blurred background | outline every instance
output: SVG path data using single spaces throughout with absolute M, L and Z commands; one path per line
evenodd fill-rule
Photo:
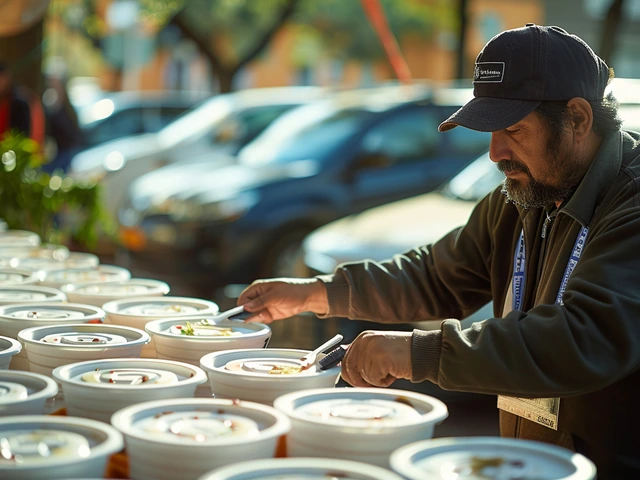
M 610 87 L 619 99 L 625 128 L 640 130 L 640 0 L 5 0 L 0 2 L 0 153 L 12 150 L 24 161 L 18 169 L 15 156 L 4 155 L 0 183 L 0 217 L 11 228 L 37 231 L 45 240 L 99 255 L 102 263 L 124 266 L 136 277 L 161 279 L 171 284 L 172 294 L 213 299 L 223 308 L 233 306 L 241 290 L 256 278 L 330 273 L 339 263 L 370 258 L 377 260 L 432 241 L 466 221 L 476 201 L 497 186 L 503 178 L 487 158 L 489 135 L 460 128 L 442 135 L 436 125 L 471 98 L 474 59 L 484 44 L 498 32 L 532 23 L 558 25 L 583 38 L 614 69 L 617 77 Z M 397 386 L 424 391 L 443 398 L 456 418 L 440 435 L 497 432 L 495 397 L 444 392 L 434 386 L 398 382 Z M 338 331 L 351 341 L 362 329 L 382 327 L 366 322 L 303 316 L 273 325 L 272 346 L 312 348 Z M 489 304 L 464 322 L 485 318 L 493 312 Z M 419 328 L 438 328 L 438 322 L 425 322 Z M 406 324 L 392 327 L 407 330 L 417 326 Z

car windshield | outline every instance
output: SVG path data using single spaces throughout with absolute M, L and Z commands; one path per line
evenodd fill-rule
M 474 161 L 455 176 L 443 187 L 442 191 L 447 196 L 468 201 L 477 201 L 485 196 L 498 186 L 505 178 L 490 159 L 487 152 Z
M 348 108 L 336 110 L 329 102 L 301 107 L 277 120 L 261 135 L 240 151 L 238 156 L 241 163 L 253 166 L 288 163 L 299 160 L 316 160 L 324 157 L 339 144 L 354 134 L 373 113 L 363 108 Z

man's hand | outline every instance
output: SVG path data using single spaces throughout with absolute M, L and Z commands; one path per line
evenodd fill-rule
M 346 382 L 355 387 L 388 387 L 397 379 L 410 379 L 412 370 L 411 357 L 412 332 L 365 331 L 360 334 L 349 347 L 342 363 L 342 371 L 341 375 Z
M 244 305 L 245 311 L 255 313 L 246 321 L 268 323 L 293 316 L 303 312 L 310 312 L 318 314 L 324 314 L 328 312 L 328 302 L 326 290 L 324 283 L 317 279 L 280 278 L 267 280 L 257 280 L 243 291 L 238 299 L 238 305 Z

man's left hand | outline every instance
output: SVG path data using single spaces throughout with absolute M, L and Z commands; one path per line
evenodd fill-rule
M 410 379 L 412 370 L 411 359 L 412 332 L 378 331 L 365 331 L 360 334 L 349 347 L 342 363 L 342 377 L 346 382 L 355 387 L 388 387 L 397 379 Z

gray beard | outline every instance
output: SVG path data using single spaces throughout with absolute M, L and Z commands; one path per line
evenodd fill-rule
M 501 193 L 506 196 L 506 201 L 512 203 L 525 209 L 537 208 L 541 208 L 556 202 L 562 202 L 570 197 L 574 190 L 575 185 L 568 185 L 560 188 L 541 183 L 531 178 L 528 186 L 521 186 L 507 177 L 502 183 Z

